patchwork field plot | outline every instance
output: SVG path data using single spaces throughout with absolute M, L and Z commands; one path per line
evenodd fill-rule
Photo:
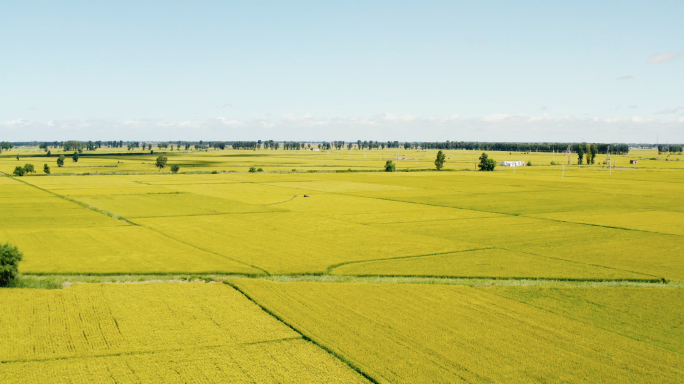
M 555 220 L 589 224 L 599 226 L 603 226 L 661 233 L 679 235 L 684 236 L 684 216 L 681 212 L 663 211 L 635 211 L 626 213 L 606 211 L 576 211 L 576 212 L 557 214 L 547 214 L 533 215 L 536 217 L 546 218 Z
M 100 273 L 201 272 L 290 274 L 327 272 L 355 274 L 594 279 L 684 279 L 681 211 L 684 205 L 683 183 L 677 182 L 678 168 L 614 170 L 614 176 L 602 169 L 568 167 L 562 180 L 554 167 L 523 167 L 514 175 L 509 168 L 495 172 L 327 173 L 165 174 L 157 172 L 146 174 L 1 178 L 0 205 L 15 219 L 0 224 L 7 241 L 26 244 L 28 235 L 14 231 L 23 228 L 62 238 L 50 248 L 51 254 L 67 256 L 76 243 L 91 237 L 80 232 L 128 224 L 105 216 L 123 217 L 139 228 L 130 232 L 155 234 L 130 237 L 139 244 L 114 235 L 111 241 L 94 240 L 97 247 L 86 248 L 94 253 L 81 264 L 50 257 L 33 257 L 41 244 L 29 244 L 25 271 Z M 382 152 L 360 159 L 357 152 L 346 158 L 328 153 L 238 152 L 172 153 L 176 160 L 206 168 L 207 164 L 275 164 L 284 158 L 314 167 L 328 161 L 371 163 L 383 160 Z M 97 161 L 138 162 L 141 167 L 151 166 L 149 155 L 139 154 L 121 158 L 106 155 Z M 462 254 L 462 258 L 434 255 L 486 248 L 499 249 L 482 253 Z M 457 151 L 450 155 L 458 165 L 471 154 Z M 95 269 L 99 257 L 110 261 Z M 78 231 L 54 233 L 72 228 Z
M 230 259 L 183 243 L 146 228 L 128 225 L 107 227 L 50 229 L 16 230 L 0 230 L 0 238 L 9 239 L 21 249 L 24 254 L 21 271 L 25 273 L 51 274 L 68 274 L 89 273 L 93 274 L 152 273 L 228 273 L 259 274 L 263 271 Z
M 340 266 L 332 270 L 332 274 L 367 276 L 425 276 L 448 277 L 491 277 L 514 278 L 541 278 L 567 280 L 619 280 L 623 279 L 640 280 L 654 280 L 653 276 L 583 263 L 579 263 L 502 249 L 486 249 L 425 256 L 351 263 Z
M 94 381 L 121 382 L 155 381 L 174 382 L 201 381 L 226 382 L 364 382 L 363 377 L 270 316 L 233 289 L 223 284 L 134 284 L 79 285 L 65 290 L 0 290 L 3 305 L 0 309 L 0 323 L 4 329 L 0 344 L 0 377 L 21 381 L 52 382 L 90 382 Z
M 672 383 L 679 382 L 684 371 L 684 356 L 589 324 L 574 320 L 473 288 L 459 286 L 322 283 L 278 283 L 261 280 L 236 279 L 230 282 L 258 303 L 313 340 L 325 346 L 364 371 L 379 382 L 561 382 L 593 382 Z
M 75 196 L 75 200 L 116 214 L 127 218 L 146 217 L 189 216 L 237 213 L 257 213 L 278 211 L 276 208 L 258 205 L 248 204 L 230 200 L 184 193 L 165 194 L 107 195 L 95 196 Z
M 684 340 L 681 336 L 684 317 L 684 289 L 614 288 L 551 288 L 529 287 L 496 287 L 483 290 L 505 297 L 575 320 L 620 334 L 633 339 L 684 355 Z
M 466 242 L 456 242 L 419 235 L 399 237 L 392 231 L 293 212 L 276 212 L 254 215 L 221 215 L 134 219 L 135 223 L 155 230 L 185 243 L 261 268 L 271 274 L 325 272 L 329 267 L 346 262 L 377 259 L 378 255 L 387 254 L 397 257 L 411 256 L 472 249 L 477 246 Z

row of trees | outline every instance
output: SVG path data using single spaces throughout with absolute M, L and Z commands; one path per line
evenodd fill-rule
M 659 145 L 657 146 L 658 152 L 663 153 L 680 153 L 684 150 L 682 145 L 677 145 L 671 144 L 669 145 Z
M 462 142 L 448 141 L 442 142 L 437 142 L 405 143 L 405 147 L 410 147 L 426 149 L 469 150 L 497 151 L 520 152 L 555 152 L 559 153 L 568 151 L 568 148 L 572 153 L 577 153 L 578 149 L 588 145 L 587 143 L 575 143 L 571 144 L 565 143 L 518 143 L 496 142 Z M 589 144 L 596 146 L 598 153 L 605 153 L 609 151 L 614 154 L 624 154 L 629 152 L 629 146 L 626 144 L 600 144 Z
M 479 159 L 480 161 L 478 167 L 480 171 L 494 171 L 496 165 L 496 161 L 489 158 L 487 154 L 483 152 Z M 434 163 L 437 171 L 441 171 L 443 168 L 446 161 L 446 156 L 441 149 L 439 150 L 436 156 Z M 393 160 L 387 160 L 383 169 L 387 172 L 393 172 L 396 170 L 396 166 Z

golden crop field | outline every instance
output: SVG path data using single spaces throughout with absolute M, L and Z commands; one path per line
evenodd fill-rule
M 583 279 L 684 279 L 684 263 L 680 263 L 683 195 L 676 161 L 663 162 L 667 167 L 619 167 L 610 171 L 600 167 L 531 166 L 514 170 L 500 166 L 496 172 L 371 172 L 313 173 L 287 170 L 283 173 L 188 173 L 172 174 L 150 169 L 153 154 L 128 154 L 117 149 L 106 155 L 87 154 L 88 161 L 128 161 L 139 158 L 140 174 L 21 177 L 3 178 L 0 206 L 14 217 L 12 224 L 0 225 L 4 238 L 21 246 L 27 257 L 22 270 L 33 273 L 141 273 L 336 274 L 375 275 Z M 202 166 L 219 161 L 250 164 L 257 159 L 265 164 L 297 160 L 300 171 L 335 160 L 342 170 L 364 166 L 379 168 L 391 151 L 358 151 L 315 153 L 304 151 L 215 151 L 163 152 L 172 160 Z M 460 169 L 472 151 L 451 151 L 447 169 Z M 541 164 L 550 154 L 531 153 L 533 164 Z M 415 151 L 408 157 L 432 156 L 435 151 Z M 52 239 L 53 244 L 32 241 L 37 237 Z M 36 151 L 21 153 L 29 158 L 40 155 Z M 3 163 L 16 161 L 3 153 Z M 645 157 L 635 152 L 625 159 Z M 493 153 L 502 158 L 517 154 Z M 84 250 L 73 255 L 74 247 Z
M 684 308 L 681 304 L 684 300 L 684 289 L 617 288 L 585 288 L 575 287 L 571 288 L 511 287 L 484 288 L 488 292 L 524 303 L 550 312 L 600 328 L 614 332 L 630 338 L 681 354 L 684 353 L 684 340 L 681 336 L 681 328 L 684 317 Z
M 68 154 L 64 167 L 56 167 L 57 148 L 49 159 L 35 147 L 18 147 L 0 155 L 0 245 L 8 241 L 22 251 L 20 287 L 64 288 L 52 290 L 17 288 L 0 290 L 0 328 L 8 330 L 0 340 L 0 378 L 22 382 L 547 382 L 680 382 L 684 372 L 682 320 L 684 273 L 684 162 L 646 149 L 615 157 L 618 167 L 609 170 L 599 161 L 593 166 L 551 165 L 568 159 L 560 154 L 489 152 L 495 160 L 530 160 L 533 166 L 473 172 L 480 151 L 448 151 L 444 172 L 433 172 L 436 150 L 287 151 L 279 150 L 137 151 L 111 147 L 85 153 L 74 163 Z M 178 174 L 153 166 L 159 153 L 181 167 Z M 14 166 L 33 163 L 37 174 L 12 176 Z M 397 173 L 381 172 L 387 159 L 396 159 Z M 182 284 L 177 281 L 222 281 L 229 284 Z M 50 162 L 51 175 L 41 175 L 42 164 Z M 246 172 L 251 167 L 261 167 L 264 172 Z M 121 281 L 142 284 L 100 284 Z
M 0 341 L 0 376 L 3 381 L 38 382 L 171 382 L 206 381 L 217 382 L 364 382 L 363 377 L 270 316 L 235 290 L 223 284 L 106 284 L 102 285 L 77 285 L 64 290 L 1 290 L 0 322 L 4 334 Z
M 539 381 L 577 383 L 592 382 L 679 383 L 684 372 L 684 355 L 621 335 L 623 330 L 631 326 L 664 338 L 672 336 L 681 323 L 681 317 L 676 315 L 654 318 L 641 318 L 639 311 L 623 314 L 613 322 L 629 317 L 631 324 L 623 326 L 608 321 L 600 326 L 585 322 L 581 315 L 566 317 L 481 290 L 468 287 L 416 284 L 357 284 L 306 282 L 280 283 L 263 280 L 236 279 L 229 282 L 306 336 L 330 349 L 360 368 L 378 382 L 534 382 Z M 652 310 L 668 311 L 671 299 L 681 301 L 681 289 L 672 290 L 656 289 L 659 293 L 654 300 L 644 293 L 636 298 L 648 302 Z M 568 312 L 576 308 L 571 300 L 564 305 Z M 647 331 L 651 323 L 661 325 L 658 329 Z M 633 306 L 641 301 L 631 300 Z

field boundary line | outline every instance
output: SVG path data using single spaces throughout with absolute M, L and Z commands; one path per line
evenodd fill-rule
M 120 356 L 150 355 L 159 353 L 174 352 L 188 351 L 210 349 L 216 349 L 235 346 L 247 346 L 266 343 L 288 342 L 290 341 L 303 340 L 303 335 L 298 337 L 293 337 L 269 340 L 265 340 L 256 342 L 247 342 L 231 344 L 214 344 L 210 345 L 181 348 L 166 348 L 150 350 L 126 351 L 115 353 L 104 353 L 88 355 L 65 356 L 31 359 L 0 360 L 0 365 L 22 363 L 56 361 L 77 359 L 98 358 L 103 358 Z
M 163 218 L 186 217 L 192 217 L 211 216 L 232 215 L 251 214 L 249 215 L 256 214 L 265 214 L 269 213 L 270 214 L 278 212 L 288 212 L 290 211 L 279 210 L 274 211 L 249 212 L 241 212 L 219 213 L 193 214 L 182 215 L 164 216 L 137 216 L 132 218 L 132 220 L 139 219 L 150 219 Z
M 386 258 L 366 260 L 357 261 L 353 261 L 336 264 L 328 267 L 325 274 L 330 274 L 333 270 L 345 265 L 362 263 L 369 262 L 382 261 L 397 260 L 414 258 L 418 258 L 443 255 L 454 253 L 460 253 L 474 251 L 491 249 L 495 249 L 495 247 L 486 247 L 482 248 L 469 249 L 458 251 L 451 251 L 435 253 L 419 255 L 403 256 L 392 258 Z
M 355 364 L 339 354 L 310 337 L 305 333 L 287 322 L 273 311 L 261 304 L 245 292 L 239 287 L 225 280 L 224 284 L 228 285 L 243 295 L 249 300 L 259 307 L 265 312 L 283 324 L 302 336 L 303 339 L 313 344 L 348 366 L 349 367 L 374 384 L 380 384 L 377 380 L 369 374 L 365 372 Z
M 291 201 L 298 197 L 298 195 L 294 195 L 293 197 L 287 200 L 282 201 L 273 203 L 265 204 L 261 204 L 263 205 L 267 205 L 265 206 L 272 205 L 286 203 Z
M 684 289 L 684 281 L 671 280 L 664 283 L 658 279 L 596 279 L 530 278 L 457 276 L 399 275 L 328 275 L 322 274 L 274 275 L 231 273 L 200 273 L 134 274 L 130 273 L 86 274 L 82 273 L 70 274 L 55 274 L 25 273 L 20 276 L 30 278 L 58 278 L 59 288 L 32 287 L 39 289 L 65 289 L 74 284 L 158 284 L 222 283 L 227 280 L 239 278 L 246 279 L 260 279 L 278 282 L 354 283 L 391 284 L 425 284 L 475 286 L 534 286 L 557 287 L 634 287 L 668 289 Z
M 447 276 L 441 275 L 409 275 L 411 274 L 401 275 L 359 274 L 361 275 L 329 275 L 332 276 L 345 276 L 361 278 L 373 277 L 378 278 L 418 278 L 441 279 L 458 279 L 481 280 L 510 280 L 517 281 L 526 280 L 549 281 L 572 282 L 621 282 L 644 283 L 654 283 L 663 284 L 662 279 L 649 279 L 627 278 L 622 279 L 618 278 L 564 278 L 560 277 L 556 278 L 549 277 L 511 276 L 476 276 L 454 275 Z

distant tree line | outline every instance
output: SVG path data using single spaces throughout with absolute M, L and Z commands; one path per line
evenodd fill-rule
M 283 143 L 283 149 L 286 150 L 299 150 L 303 148 L 304 147 L 304 143 L 296 142 L 287 142 L 287 141 Z
M 257 141 L 232 141 L 234 142 L 229 142 L 233 149 L 245 149 L 256 150 L 258 145 Z
M 670 145 L 658 145 L 657 147 L 659 152 L 679 153 L 683 151 L 683 146 L 681 145 L 676 145 L 672 144 Z
M 501 151 L 516 152 L 566 152 L 570 144 L 570 152 L 577 153 L 579 147 L 588 144 L 584 143 L 520 143 L 498 142 L 468 142 L 448 141 L 442 142 L 425 142 L 405 143 L 415 148 L 430 149 L 471 150 Z M 598 153 L 607 153 L 610 149 L 611 153 L 620 154 L 624 154 L 629 152 L 629 146 L 626 144 L 594 144 Z
M 267 140 L 263 142 L 263 145 L 264 149 L 269 149 L 278 150 L 280 146 L 281 145 L 277 142 L 272 140 Z

